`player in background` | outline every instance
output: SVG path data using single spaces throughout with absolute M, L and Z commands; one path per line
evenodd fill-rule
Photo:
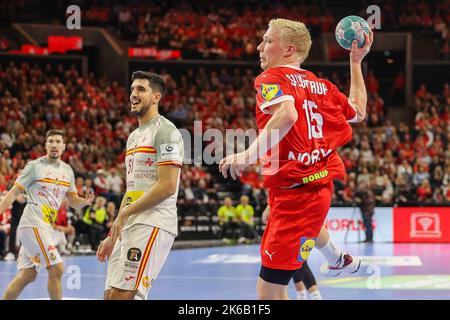
M 61 130 L 49 130 L 46 135 L 46 142 L 45 146 L 47 154 L 35 160 L 29 161 L 0 205 L 0 212 L 5 211 L 24 190 L 27 195 L 27 202 L 18 227 L 18 237 L 21 243 L 18 260 L 18 272 L 14 278 L 9 284 L 2 298 L 6 300 L 16 299 L 27 285 L 34 281 L 41 267 L 44 266 L 48 272 L 48 292 L 51 300 L 62 299 L 62 289 L 61 280 L 64 270 L 62 259 L 56 247 L 53 228 L 57 215 L 58 209 L 66 196 L 69 201 L 70 206 L 80 209 L 91 204 L 94 198 L 93 193 L 89 193 L 86 198 L 78 197 L 75 185 L 74 173 L 71 167 L 60 159 L 65 149 L 64 134 Z
M 103 263 L 109 258 L 104 298 L 108 300 L 117 300 L 146 299 L 149 290 L 156 279 L 170 251 L 177 233 L 177 209 L 176 204 L 182 163 L 184 154 L 184 147 L 181 134 L 175 126 L 158 112 L 158 106 L 165 93 L 165 84 L 162 77 L 153 73 L 138 71 L 133 73 L 130 98 L 131 113 L 138 117 L 139 125 L 129 136 L 126 149 L 126 190 L 119 211 L 108 236 L 100 245 L 97 251 L 98 260 Z
M 257 295 L 259 299 L 288 299 L 287 285 L 294 274 L 302 265 L 315 245 L 331 203 L 333 179 L 345 179 L 345 167 L 336 150 L 350 141 L 352 137 L 352 129 L 348 122 L 358 122 L 365 119 L 367 96 L 360 63 L 370 50 L 374 34 L 365 35 L 365 45 L 360 49 L 354 41 L 350 54 L 350 64 L 351 84 L 349 98 L 339 91 L 335 85 L 326 80 L 317 78 L 314 74 L 300 67 L 308 55 L 312 44 L 309 32 L 303 23 L 284 19 L 272 19 L 259 47 L 261 68 L 265 71 L 254 80 L 257 93 L 256 119 L 260 132 L 258 138 L 244 152 L 228 156 L 220 162 L 219 169 L 226 179 L 230 173 L 233 179 L 241 175 L 243 170 L 260 159 L 263 164 L 264 185 L 268 188 L 271 213 L 263 237 L 260 250 L 262 264 L 257 284 Z M 359 269 L 360 261 L 341 251 L 329 241 L 320 248 L 327 261 L 324 269 L 325 273 L 337 274 L 344 271 L 355 272 Z
M 322 300 L 322 297 L 318 287 L 314 276 L 308 265 L 307 261 L 304 261 L 303 266 L 298 270 L 296 272 L 293 276 L 293 280 L 295 285 L 296 291 L 297 300 L 307 300 L 308 293 L 312 301 L 313 300 Z

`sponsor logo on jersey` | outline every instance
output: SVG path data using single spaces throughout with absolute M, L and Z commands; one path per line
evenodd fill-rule
M 170 160 L 175 159 L 178 157 L 179 153 L 178 145 L 176 144 L 162 144 L 160 147 L 161 152 L 160 159 L 163 160 Z
M 44 222 L 49 223 L 47 224 L 53 225 L 56 219 L 57 215 L 57 210 L 47 205 L 43 205 L 41 208 Z
M 42 263 L 41 262 L 41 260 L 39 254 L 35 256 L 30 258 L 31 259 L 33 263 L 38 264 Z
M 141 197 L 145 193 L 142 191 L 127 191 L 126 196 L 126 203 L 127 205 L 135 201 Z
M 132 203 L 132 197 L 128 196 L 126 199 L 126 205 L 128 205 Z
M 152 158 L 148 158 L 144 163 L 146 164 L 144 165 L 150 166 L 155 162 L 150 159 Z
M 134 179 L 156 179 L 157 177 L 158 176 L 154 173 L 135 173 L 133 176 Z
M 316 239 L 318 238 L 312 238 L 302 237 L 300 240 L 300 248 L 298 258 L 298 262 L 303 262 L 307 260 L 311 252 L 315 245 Z
M 49 245 L 47 249 L 49 251 L 56 250 L 56 246 L 50 245 Z
M 148 276 L 144 276 L 142 280 L 142 282 L 143 286 L 147 289 L 149 288 L 150 284 Z M 153 278 L 152 280 L 152 285 L 153 283 Z
M 303 177 L 302 180 L 303 184 L 305 184 L 319 180 L 324 178 L 328 176 L 328 170 L 323 170 L 316 173 L 312 174 L 307 177 Z
M 172 152 L 173 150 L 173 146 L 169 144 L 167 144 L 165 148 L 166 151 L 168 152 Z
M 275 251 L 271 253 L 270 254 L 268 250 L 265 250 L 265 253 L 270 259 L 272 262 L 272 257 L 274 253 L 275 255 Z
M 132 261 L 137 262 L 141 260 L 142 253 L 140 249 L 138 248 L 130 248 L 128 251 L 127 255 L 127 259 L 130 261 Z
M 130 276 L 126 278 L 125 277 L 125 281 L 127 281 L 127 282 L 133 279 L 135 279 L 135 276 Z
M 261 95 L 265 101 L 268 101 L 266 102 L 273 100 L 273 99 L 283 95 L 283 93 L 279 85 L 277 84 L 262 84 L 261 87 Z
M 125 261 L 125 271 L 128 272 L 135 272 L 139 267 L 139 263 L 129 262 L 130 261 Z
M 140 160 L 136 160 L 137 165 L 140 166 L 150 167 L 154 162 L 151 158 L 146 158 L 148 159 L 143 160 L 145 159 Z M 143 172 L 145 172 L 144 170 Z

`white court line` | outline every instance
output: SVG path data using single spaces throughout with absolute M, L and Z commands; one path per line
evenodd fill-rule
M 158 279 L 166 279 L 197 280 L 241 280 L 252 281 L 256 280 L 257 277 L 216 277 L 194 276 L 159 276 Z M 106 278 L 106 272 L 104 275 L 94 274 L 86 274 L 82 273 L 80 277 L 99 278 Z M 13 276 L 17 273 L 0 272 L 0 275 L 11 276 Z M 46 277 L 46 273 L 39 273 L 38 276 L 45 277 Z M 67 276 L 71 276 L 66 274 L 62 277 Z
M 413 267 L 422 266 L 423 264 L 419 256 L 359 256 L 362 262 L 362 266 L 378 265 L 381 266 L 409 266 Z

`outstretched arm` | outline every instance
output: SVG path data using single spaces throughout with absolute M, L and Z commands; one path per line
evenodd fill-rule
M 373 33 L 369 28 L 369 35 L 364 34 L 365 38 L 365 43 L 362 48 L 358 48 L 356 39 L 352 44 L 352 48 L 350 54 L 350 68 L 351 82 L 349 95 L 349 99 L 351 104 L 355 109 L 357 113 L 357 122 L 361 121 L 365 118 L 366 112 L 367 98 L 367 94 L 363 76 L 362 71 L 361 64 L 363 59 L 368 53 L 373 42 Z
M 75 193 L 69 193 L 66 195 L 69 201 L 70 206 L 76 209 L 80 209 L 91 204 L 94 198 L 94 194 L 90 191 L 89 191 L 85 199 L 80 197 Z
M 3 213 L 6 209 L 10 207 L 12 203 L 16 200 L 17 196 L 21 193 L 21 191 L 15 184 L 9 191 L 5 197 L 0 203 L 0 213 Z

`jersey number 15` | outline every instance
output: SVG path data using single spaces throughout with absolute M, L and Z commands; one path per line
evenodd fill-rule
M 323 124 L 323 119 L 322 115 L 316 112 L 313 110 L 318 108 L 315 102 L 314 101 L 304 100 L 303 106 L 302 106 L 305 111 L 306 115 L 307 122 L 308 128 L 308 139 L 319 138 L 323 138 L 323 134 L 322 130 Z

